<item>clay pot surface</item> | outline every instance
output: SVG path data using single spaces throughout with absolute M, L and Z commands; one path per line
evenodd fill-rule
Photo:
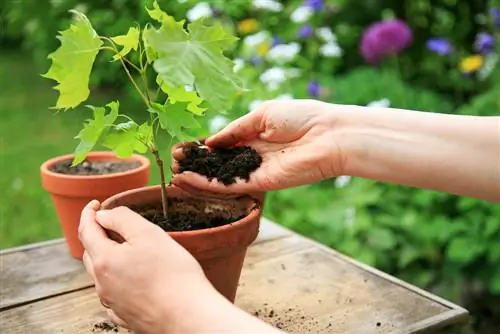
M 248 246 L 255 240 L 258 234 L 261 212 L 260 201 L 254 197 L 246 196 L 214 198 L 208 195 L 194 194 L 178 187 L 170 185 L 167 189 L 168 198 L 201 200 L 202 206 L 195 209 L 209 211 L 214 208 L 220 209 L 221 205 L 229 207 L 245 217 L 232 223 L 217 227 L 196 230 L 177 232 L 168 232 L 169 235 L 195 257 L 203 269 L 208 279 L 216 289 L 230 301 L 234 302 L 244 260 Z M 110 209 L 123 206 L 133 209 L 145 205 L 154 205 L 161 208 L 161 189 L 159 185 L 140 188 L 120 193 L 109 198 L 102 203 L 101 209 Z M 108 231 L 110 238 L 120 242 L 122 238 L 115 233 Z
M 140 155 L 134 155 L 128 159 L 120 159 L 112 152 L 90 152 L 87 161 L 138 161 L 142 164 L 137 168 L 122 172 L 99 175 L 68 175 L 54 172 L 50 170 L 51 166 L 60 162 L 73 158 L 72 154 L 55 157 L 44 162 L 40 168 L 42 186 L 50 195 L 56 211 L 70 254 L 77 259 L 82 259 L 84 249 L 78 237 L 78 228 L 81 212 L 86 204 L 95 199 L 102 201 L 113 195 L 131 189 L 138 188 L 148 185 L 150 173 L 150 160 Z

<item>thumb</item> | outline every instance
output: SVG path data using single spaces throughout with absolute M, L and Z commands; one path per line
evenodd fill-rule
M 116 232 L 120 237 L 126 241 L 128 241 L 138 235 L 151 231 L 157 233 L 156 229 L 161 229 L 137 213 L 126 207 L 118 207 L 110 210 L 101 210 L 96 213 L 96 221 L 104 228 L 114 233 L 110 233 L 116 236 Z

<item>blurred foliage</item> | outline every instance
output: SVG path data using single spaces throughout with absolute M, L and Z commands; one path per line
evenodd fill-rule
M 312 80 L 317 80 L 322 91 L 317 98 L 334 103 L 365 105 L 375 101 L 387 99 L 392 107 L 422 111 L 487 116 L 500 114 L 500 66 L 496 66 L 486 75 L 479 73 L 463 74 L 458 65 L 463 58 L 475 53 L 474 42 L 478 32 L 493 32 L 487 6 L 500 7 L 499 0 L 327 0 L 325 10 L 313 15 L 308 23 L 315 27 L 329 27 L 335 35 L 335 41 L 341 49 L 341 56 L 321 57 L 319 50 L 323 42 L 316 35 L 301 39 L 296 35 L 305 24 L 293 22 L 290 17 L 303 0 L 283 0 L 284 9 L 276 12 L 253 8 L 250 0 L 207 0 L 215 10 L 214 17 L 241 35 L 241 42 L 233 55 L 241 57 L 244 65 L 240 72 L 251 91 L 241 96 L 230 118 L 245 114 L 253 102 L 272 98 L 311 97 L 309 90 Z M 483 201 L 426 190 L 410 188 L 353 178 L 341 187 L 335 180 L 326 180 L 317 184 L 268 193 L 266 215 L 291 228 L 369 264 L 466 306 L 473 312 L 476 328 L 482 328 L 487 321 L 493 329 L 500 318 L 500 242 L 500 207 Z M 34 56 L 40 74 L 48 68 L 47 54 L 57 47 L 56 32 L 67 27 L 71 17 L 67 10 L 74 8 L 84 11 L 102 35 L 124 34 L 131 21 L 145 22 L 143 6 L 150 6 L 152 0 L 77 1 L 73 0 L 10 0 L 2 10 L 3 17 L 1 43 L 15 48 L 19 43 Z M 390 60 L 375 68 L 366 65 L 360 53 L 360 40 L 364 30 L 375 21 L 392 17 L 401 18 L 410 25 L 414 38 L 412 45 L 395 59 Z M 108 59 L 100 57 L 92 81 L 95 87 L 123 88 L 127 81 L 119 66 L 102 66 Z M 269 60 L 267 43 L 277 37 L 283 43 L 299 43 L 300 51 L 293 59 L 282 64 Z M 278 88 L 272 90 L 262 79 L 262 73 L 275 68 L 299 71 L 298 75 L 283 79 Z M 160 5 L 178 19 L 184 16 L 198 1 L 159 0 Z M 453 46 L 455 52 L 448 56 L 439 55 L 426 48 L 426 42 L 433 37 L 447 38 Z M 266 31 L 269 36 L 260 47 L 248 45 L 248 37 Z M 255 29 L 241 30 L 241 23 L 255 18 Z M 130 97 L 138 98 L 132 91 L 126 90 Z

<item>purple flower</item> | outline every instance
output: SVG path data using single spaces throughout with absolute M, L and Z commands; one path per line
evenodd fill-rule
M 382 61 L 385 57 L 398 54 L 412 43 L 413 39 L 412 32 L 408 25 L 400 19 L 393 19 L 391 20 L 380 21 L 371 25 L 364 31 L 361 42 L 360 50 L 366 62 L 373 64 L 377 64 Z
M 282 39 L 281 38 L 277 36 L 273 36 L 272 39 L 272 41 L 271 48 L 282 43 Z
M 494 49 L 494 45 L 495 41 L 494 37 L 490 34 L 483 32 L 476 34 L 476 38 L 474 43 L 474 47 L 475 51 L 483 54 L 487 54 L 493 51 Z
M 258 65 L 262 63 L 262 58 L 258 56 L 255 56 L 251 58 L 250 61 L 253 65 Z
M 313 28 L 307 24 L 299 29 L 298 36 L 301 38 L 307 38 L 311 36 L 312 36 L 313 32 Z
M 323 9 L 323 0 L 305 0 L 304 3 L 305 5 L 309 7 L 315 11 L 322 11 Z
M 321 92 L 321 88 L 318 82 L 314 80 L 310 82 L 307 89 L 310 96 L 317 97 L 319 96 Z
M 449 41 L 445 38 L 432 38 L 427 41 L 426 45 L 429 50 L 441 55 L 448 55 L 452 53 L 453 51 L 453 47 Z
M 490 9 L 490 16 L 491 16 L 493 21 L 493 25 L 497 28 L 500 28 L 500 7 L 495 7 Z

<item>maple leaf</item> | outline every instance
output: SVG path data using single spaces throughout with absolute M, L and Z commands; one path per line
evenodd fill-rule
M 174 104 L 168 102 L 163 105 L 154 102 L 149 110 L 152 114 L 157 114 L 161 127 L 166 130 L 172 137 L 176 137 L 182 141 L 190 141 L 196 139 L 183 131 L 186 129 L 200 128 L 200 125 L 192 113 L 187 111 L 188 102 L 178 102 Z
M 236 93 L 242 90 L 242 83 L 238 76 L 233 72 L 233 62 L 223 55 L 223 51 L 231 47 L 239 39 L 226 32 L 220 24 L 216 23 L 212 26 L 205 26 L 202 19 L 188 24 L 188 32 L 183 27 L 184 21 L 177 22 L 173 17 L 163 12 L 156 15 L 161 23 L 161 27 L 157 29 L 149 26 L 144 29 L 142 37 L 145 44 L 155 52 L 153 67 L 165 84 L 172 88 L 183 87 L 187 85 L 195 87 L 201 98 L 205 100 L 214 108 L 224 111 L 230 109 L 232 100 Z
M 127 55 L 132 49 L 137 51 L 139 42 L 139 37 L 140 33 L 139 29 L 135 27 L 130 27 L 126 35 L 122 35 L 110 38 L 113 42 L 123 47 L 121 51 L 117 54 L 113 56 L 113 60 L 117 60 Z
M 118 124 L 114 127 L 115 131 L 108 133 L 102 145 L 114 151 L 117 156 L 121 158 L 126 158 L 131 156 L 135 152 L 142 153 L 146 153 L 151 144 L 153 136 L 151 124 L 145 123 L 139 126 L 138 124 L 130 120 L 129 122 Z
M 65 109 L 74 108 L 87 99 L 90 93 L 89 88 L 89 80 L 92 67 L 103 43 L 100 39 L 87 17 L 82 13 L 75 10 L 70 11 L 76 15 L 76 22 L 67 29 L 61 32 L 57 38 L 61 41 L 61 46 L 47 57 L 53 61 L 47 73 L 41 75 L 44 77 L 55 80 L 58 84 L 53 89 L 59 91 L 60 95 L 54 108 L 59 109 Z
M 111 111 L 106 115 L 106 107 L 97 107 L 89 105 L 87 107 L 93 111 L 93 118 L 86 121 L 83 128 L 75 137 L 75 139 L 79 139 L 80 142 L 75 150 L 73 162 L 72 161 L 73 166 L 81 163 L 97 143 L 102 136 L 113 124 L 118 116 L 119 110 L 119 101 L 113 101 L 106 105 Z

